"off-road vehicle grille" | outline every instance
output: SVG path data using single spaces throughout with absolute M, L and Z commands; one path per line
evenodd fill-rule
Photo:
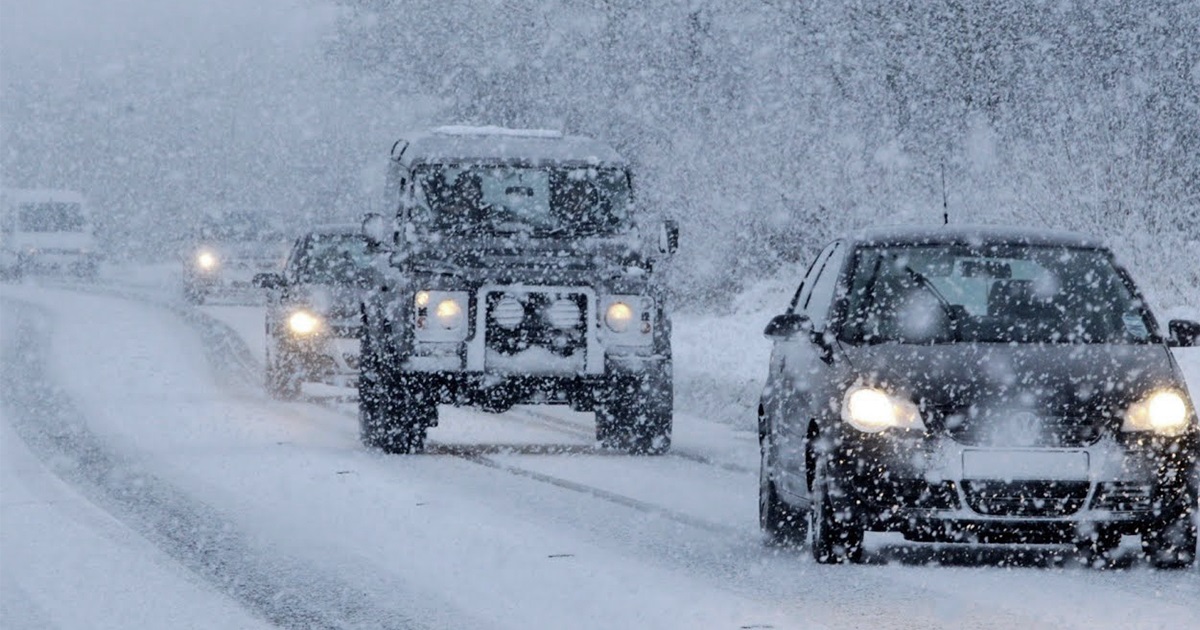
M 494 291 L 486 294 L 485 300 L 487 317 L 486 344 L 488 349 L 508 356 L 515 355 L 531 348 L 539 347 L 564 357 L 583 352 L 586 346 L 586 332 L 585 317 L 588 310 L 587 296 L 582 293 L 527 291 Z

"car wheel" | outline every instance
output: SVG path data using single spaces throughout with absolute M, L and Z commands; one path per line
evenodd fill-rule
M 811 548 L 814 559 L 819 563 L 826 564 L 857 563 L 862 561 L 863 529 L 851 512 L 834 510 L 832 495 L 837 488 L 828 475 L 828 465 L 825 456 L 817 460 L 811 505 L 813 539 Z
M 196 305 L 200 305 L 205 301 L 206 293 L 202 287 L 190 283 L 184 285 L 184 297 L 187 302 Z
M 294 359 L 288 359 L 285 353 L 277 353 L 273 356 L 268 350 L 266 358 L 266 390 L 274 398 L 282 400 L 293 400 L 299 397 L 301 390 L 301 381 Z
M 423 452 L 428 427 L 436 424 L 437 408 L 431 401 L 420 400 L 409 387 L 391 385 L 388 368 L 375 353 L 364 338 L 362 350 L 362 362 L 360 375 L 358 380 L 360 440 L 366 447 L 378 449 L 390 454 L 409 454 Z
M 1169 517 L 1160 521 L 1155 529 L 1143 532 L 1141 537 L 1142 551 L 1154 566 L 1161 569 L 1181 569 L 1191 567 L 1195 562 L 1197 550 L 1197 527 L 1194 516 L 1196 502 L 1195 493 L 1188 493 L 1187 498 L 1181 501 L 1178 508 L 1174 509 Z
M 760 460 L 759 511 L 759 524 L 769 545 L 790 547 L 803 545 L 808 533 L 808 523 L 806 514 L 789 506 L 780 499 L 773 477 L 774 463 L 771 459 L 769 446 L 764 443 Z
M 1077 556 L 1080 563 L 1086 566 L 1099 568 L 1108 564 L 1112 559 L 1112 555 L 1119 545 L 1121 540 L 1121 532 L 1110 527 L 1098 525 L 1091 533 L 1077 540 L 1075 544 Z
M 672 389 L 669 379 L 641 377 L 619 379 L 611 385 L 605 399 L 596 406 L 596 436 L 602 447 L 623 450 L 633 454 L 652 455 L 664 454 L 670 449 L 672 428 Z

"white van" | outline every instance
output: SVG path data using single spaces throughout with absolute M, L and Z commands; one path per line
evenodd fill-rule
M 98 268 L 99 256 L 87 199 L 78 192 L 62 190 L 34 189 L 0 189 L 0 274 L 12 277 L 35 271 L 68 272 L 86 278 L 95 277 Z

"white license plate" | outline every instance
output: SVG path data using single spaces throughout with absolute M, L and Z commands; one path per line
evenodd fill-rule
M 1088 480 L 1089 458 L 1087 451 L 1059 451 L 1011 449 L 965 450 L 963 454 L 963 477 L 967 479 L 1022 480 Z

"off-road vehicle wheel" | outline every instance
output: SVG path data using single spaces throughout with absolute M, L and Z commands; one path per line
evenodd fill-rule
M 433 402 L 422 398 L 410 388 L 388 376 L 388 368 L 370 347 L 369 340 L 363 339 L 361 371 L 358 381 L 360 441 L 369 448 L 375 448 L 390 454 L 408 454 L 421 452 L 424 448 L 427 428 L 436 424 L 437 408 Z
M 596 407 L 596 436 L 602 447 L 623 450 L 633 454 L 660 455 L 668 451 L 671 443 L 673 392 L 669 379 L 657 379 L 646 377 L 625 377 L 616 380 L 605 397 Z

